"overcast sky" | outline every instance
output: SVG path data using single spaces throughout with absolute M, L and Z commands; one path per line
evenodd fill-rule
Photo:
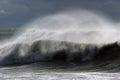
M 0 27 L 19 27 L 24 24 L 37 17 L 43 17 L 50 14 L 58 13 L 58 12 L 70 9 L 78 9 L 80 8 L 94 11 L 103 13 L 108 16 L 113 20 L 117 22 L 118 21 L 120 21 L 120 0 L 0 0 Z

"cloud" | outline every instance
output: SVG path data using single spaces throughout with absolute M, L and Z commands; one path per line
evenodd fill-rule
M 4 15 L 8 13 L 4 10 L 0 10 L 0 15 Z

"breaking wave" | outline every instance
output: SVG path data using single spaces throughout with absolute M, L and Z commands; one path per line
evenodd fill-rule
M 97 66 L 101 68 L 101 66 L 105 68 L 115 68 L 119 66 L 120 58 L 119 49 L 120 51 L 119 41 L 120 39 L 119 24 L 116 24 L 106 18 L 102 18 L 105 16 L 84 10 L 79 10 L 81 11 L 69 11 L 65 12 L 57 13 L 53 15 L 46 16 L 46 17 L 35 20 L 27 24 L 23 30 L 17 35 L 11 39 L 0 44 L 0 66 L 16 65 L 23 64 L 27 64 L 39 62 L 55 62 L 57 61 L 69 63 L 84 64 L 82 63 L 90 64 L 97 67 Z

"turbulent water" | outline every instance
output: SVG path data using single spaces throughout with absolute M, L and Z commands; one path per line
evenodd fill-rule
M 119 27 L 119 23 L 115 23 L 110 20 L 104 16 L 100 14 L 84 10 L 79 10 L 81 11 L 69 11 L 53 14 L 55 15 L 50 15 L 43 18 L 39 18 L 29 23 L 22 29 L 13 37 L 12 38 L 0 43 L 0 75 L 0 79 L 13 80 L 13 79 L 18 80 L 22 79 L 27 80 L 31 80 L 50 79 L 54 80 L 59 79 L 67 80 L 71 79 L 86 80 L 119 80 L 120 78 L 119 69 L 120 71 L 120 47 L 119 43 L 120 37 Z

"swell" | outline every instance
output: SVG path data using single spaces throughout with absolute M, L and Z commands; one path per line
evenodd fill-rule
M 59 65 L 59 62 L 62 62 L 64 66 L 64 63 L 72 63 L 80 65 L 81 64 L 88 65 L 92 65 L 92 68 L 97 69 L 95 68 L 106 69 L 113 69 L 113 68 L 117 69 L 119 68 L 120 56 L 120 46 L 116 43 L 105 45 L 101 47 L 95 46 L 97 45 L 87 44 L 77 44 L 68 42 L 60 41 L 54 41 L 46 40 L 42 41 L 36 41 L 34 42 L 30 45 L 26 43 L 16 44 L 11 47 L 13 48 L 8 55 L 3 58 L 0 62 L 0 66 L 2 67 L 2 66 L 19 65 L 35 63 L 42 62 L 58 62 Z

